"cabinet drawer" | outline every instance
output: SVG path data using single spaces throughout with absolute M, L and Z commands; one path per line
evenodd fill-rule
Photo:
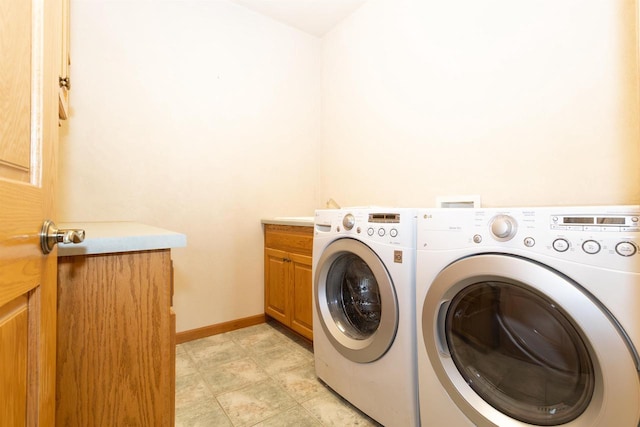
M 265 247 L 291 252 L 311 255 L 313 246 L 313 227 L 279 225 L 265 224 Z

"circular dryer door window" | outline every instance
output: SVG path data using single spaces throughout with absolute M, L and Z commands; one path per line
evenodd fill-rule
M 555 303 L 542 295 L 513 283 L 490 281 L 482 281 L 468 286 L 454 297 L 447 312 L 445 323 L 446 338 L 453 361 L 461 374 L 474 391 L 495 408 L 518 420 L 535 425 L 555 425 L 567 423 L 581 415 L 589 404 L 594 388 L 594 372 L 588 350 L 579 331 Z
M 440 383 L 452 399 L 471 421 L 478 426 L 515 425 L 557 426 L 562 425 L 595 425 L 595 420 L 616 420 L 618 425 L 637 425 L 637 405 L 624 403 L 618 396 L 628 396 L 632 402 L 638 394 L 636 360 L 626 336 L 608 311 L 581 286 L 551 268 L 528 259 L 506 254 L 479 254 L 457 260 L 442 270 L 430 284 L 422 309 L 422 339 L 430 362 Z
M 354 239 L 338 239 L 326 248 L 318 263 L 315 280 L 316 309 L 323 328 L 331 343 L 342 355 L 355 362 L 367 363 L 376 360 L 386 353 L 393 341 L 397 329 L 398 315 L 396 296 L 392 281 L 380 258 L 366 245 Z

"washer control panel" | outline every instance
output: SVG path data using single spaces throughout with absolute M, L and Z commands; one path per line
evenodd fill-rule
M 595 206 L 597 207 L 523 208 L 439 209 L 418 210 L 417 229 L 417 250 L 430 250 L 468 249 L 479 252 L 504 251 L 525 254 L 534 252 L 557 258 L 611 268 L 619 268 L 632 271 L 640 270 L 640 206 Z
M 365 226 L 366 230 L 366 234 L 370 237 L 378 236 L 381 237 L 389 236 L 394 238 L 399 236 L 399 231 L 398 230 L 401 217 L 400 213 L 376 213 L 369 213 L 366 215 L 359 215 L 358 221 L 359 223 L 366 218 L 367 225 Z M 342 223 L 344 230 L 352 230 L 356 224 L 356 216 L 352 213 L 346 213 L 343 218 Z M 357 234 L 361 234 L 363 231 L 363 226 L 359 225 L 355 230 Z M 338 227 L 336 231 L 340 232 L 340 227 Z
M 407 208 L 395 208 L 386 210 L 382 209 L 378 210 L 363 208 L 353 208 L 355 209 L 327 210 L 316 210 L 315 229 L 315 235 L 340 235 L 346 237 L 355 237 L 392 245 L 398 245 L 415 247 L 415 225 L 416 217 L 415 210 Z

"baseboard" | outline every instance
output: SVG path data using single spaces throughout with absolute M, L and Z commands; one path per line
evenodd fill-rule
M 198 339 L 251 326 L 267 322 L 264 314 L 238 319 L 218 324 L 180 332 L 176 334 L 176 344 L 179 344 Z

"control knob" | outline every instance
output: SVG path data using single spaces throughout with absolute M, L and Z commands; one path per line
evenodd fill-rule
M 355 218 L 353 214 L 349 213 L 350 214 L 345 215 L 342 222 L 344 227 L 346 230 L 350 230 L 354 227 L 355 223 Z
M 496 240 L 503 241 L 507 241 L 511 239 L 515 236 L 517 229 L 517 224 L 514 218 L 510 216 L 506 215 L 497 215 L 491 220 L 490 227 L 491 233 Z
M 618 243 L 615 248 L 616 253 L 617 253 L 622 256 L 628 257 L 629 256 L 635 255 L 637 252 L 636 246 L 632 243 L 630 242 L 624 241 L 619 243 Z

